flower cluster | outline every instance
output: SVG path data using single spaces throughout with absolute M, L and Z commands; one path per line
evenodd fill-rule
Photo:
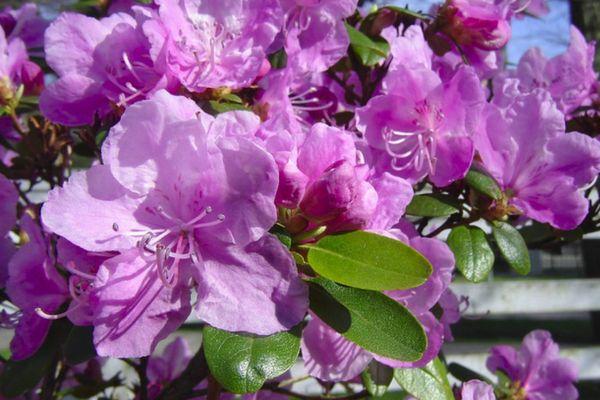
M 353 382 L 361 373 L 366 383 L 373 368 L 409 372 L 437 365 L 442 344 L 453 339 L 450 326 L 459 320 L 462 301 L 449 289 L 457 268 L 469 281 L 483 281 L 493 265 L 492 239 L 500 231 L 509 240 L 497 241 L 500 252 L 519 273 L 529 272 L 529 258 L 518 228 L 543 223 L 557 241 L 565 230 L 597 231 L 598 202 L 593 204 L 588 189 L 600 171 L 600 142 L 588 134 L 573 131 L 569 122 L 598 107 L 593 46 L 573 27 L 569 49 L 549 60 L 537 49 L 528 50 L 515 68 L 505 67 L 501 52 L 511 37 L 511 19 L 547 13 L 544 1 L 496 0 L 448 0 L 426 15 L 395 7 L 360 9 L 356 0 L 155 0 L 149 4 L 121 1 L 94 9 L 96 17 L 68 11 L 47 23 L 30 4 L 0 12 L 0 172 L 0 296 L 6 306 L 0 314 L 1 326 L 14 330 L 8 374 L 44 354 L 68 366 L 71 343 L 82 335 L 93 356 L 131 359 L 142 382 L 133 389 L 137 398 L 165 398 L 167 391 L 185 387 L 175 398 L 261 391 L 266 396 L 289 393 L 277 383 L 300 353 L 307 373 L 323 382 Z M 509 376 L 511 394 L 523 400 L 576 398 L 574 366 L 557 356 L 557 347 L 546 333 L 537 331 L 528 336 L 520 353 L 506 347 L 494 348 L 488 366 Z M 194 356 L 180 338 L 168 346 L 163 356 L 148 358 L 162 341 L 191 319 L 202 324 L 203 348 Z M 479 247 L 491 254 L 473 271 L 461 250 L 464 231 L 478 237 Z M 494 387 L 472 380 L 456 390 L 462 400 L 494 400 Z M 28 389 L 52 397 L 68 386 L 65 376 Z M 43 181 L 52 188 L 43 202 L 34 201 L 31 188 Z M 260 353 L 242 361 L 236 356 L 254 348 Z M 121 382 L 100 380 L 99 391 Z

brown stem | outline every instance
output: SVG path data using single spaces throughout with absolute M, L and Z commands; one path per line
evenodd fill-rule
M 220 397 L 221 387 L 220 385 L 215 378 L 211 375 L 209 375 L 208 378 L 208 387 L 207 400 L 218 400 Z
M 348 395 L 337 397 L 324 397 L 321 395 L 314 396 L 310 395 L 304 395 L 282 387 L 280 387 L 276 384 L 267 384 L 263 389 L 282 394 L 303 400 L 331 399 L 332 400 L 349 400 L 366 398 L 370 395 L 366 390 Z
M 25 130 L 22 127 L 14 110 L 10 110 L 12 111 L 9 114 L 10 118 L 15 129 L 21 136 L 25 136 L 26 134 Z

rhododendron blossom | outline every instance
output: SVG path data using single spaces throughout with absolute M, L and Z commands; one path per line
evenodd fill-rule
M 576 365 L 569 359 L 560 357 L 557 344 L 553 341 L 549 332 L 538 330 L 530 333 L 524 338 L 523 343 L 518 350 L 510 346 L 503 345 L 492 347 L 490 356 L 487 361 L 488 368 L 493 372 L 500 371 L 506 374 L 513 381 L 512 388 L 514 395 L 529 400 L 541 400 L 578 399 L 578 394 L 573 384 L 577 377 L 578 372 Z
M 535 220 L 548 223 L 560 229 L 573 229 L 579 225 L 587 213 L 589 205 L 581 190 L 593 181 L 600 170 L 600 142 L 579 133 L 564 133 L 564 115 L 557 109 L 548 92 L 536 90 L 528 94 L 518 94 L 509 99 L 514 102 L 505 110 L 489 104 L 483 126 L 476 137 L 476 147 L 485 168 L 498 181 L 505 193 L 505 199 L 498 204 L 498 212 L 503 213 L 522 213 Z
M 155 61 L 164 63 L 172 74 L 176 76 L 183 85 L 190 90 L 196 91 L 223 86 L 237 88 L 249 85 L 258 75 L 263 64 L 266 60 L 266 51 L 281 28 L 283 18 L 282 11 L 275 0 L 229 0 L 225 2 L 217 2 L 202 0 L 162 0 L 157 2 L 159 6 L 159 18 L 151 25 L 153 29 L 162 30 L 164 35 L 153 35 L 153 56 Z
M 571 29 L 571 43 L 564 53 L 549 59 L 536 49 L 527 50 L 517 65 L 510 65 L 512 22 L 551 12 L 545 0 L 441 0 L 424 12 L 382 2 L 350 0 L 79 0 L 37 6 L 29 3 L 0 9 L 0 329 L 0 398 L 207 399 L 378 398 L 383 395 L 414 400 L 576 400 L 577 364 L 559 356 L 558 346 L 544 330 L 528 334 L 520 350 L 494 343 L 487 365 L 493 374 L 469 371 L 458 356 L 464 352 L 465 332 L 488 316 L 481 297 L 494 297 L 494 311 L 508 290 L 495 281 L 547 270 L 529 250 L 558 252 L 573 240 L 600 232 L 600 188 L 594 183 L 600 171 L 600 109 L 594 47 L 576 27 Z M 468 293 L 467 283 L 486 283 Z M 467 324 L 455 324 L 483 311 Z
M 175 89 L 174 80 L 159 64 L 155 64 L 151 57 L 151 42 L 144 34 L 144 23 L 156 12 L 142 7 L 133 7 L 132 15 L 120 13 L 98 20 L 78 14 L 68 13 L 63 14 L 46 30 L 45 49 L 48 63 L 60 78 L 50 85 L 40 99 L 40 106 L 43 113 L 52 120 L 70 126 L 82 125 L 92 123 L 95 117 L 104 117 L 115 107 L 124 107 L 143 99 L 160 89 Z M 73 43 L 73 36 L 79 39 Z
M 65 187 L 51 193 L 42 213 L 44 224 L 52 231 L 89 251 L 122 251 L 119 255 L 102 264 L 95 281 L 95 339 L 100 354 L 125 356 L 148 354 L 157 342 L 138 329 L 154 330 L 159 337 L 178 327 L 188 315 L 190 306 L 190 287 L 197 287 L 198 299 L 196 309 L 199 317 L 218 327 L 267 334 L 291 327 L 299 321 L 306 308 L 306 291 L 292 267 L 292 260 L 277 240 L 264 234 L 275 220 L 274 198 L 277 182 L 277 171 L 272 157 L 249 139 L 258 125 L 258 119 L 247 113 L 224 115 L 215 119 L 203 113 L 188 100 L 160 92 L 151 99 L 129 109 L 112 131 L 103 149 L 105 164 L 74 175 Z M 234 291 L 240 291 L 245 284 L 247 292 L 243 303 L 235 302 Z M 69 211 L 72 204 L 81 204 L 81 213 L 75 218 Z M 277 308 L 285 305 L 286 313 L 279 313 Z M 116 298 L 123 299 L 123 304 L 111 302 Z M 136 338 L 134 331 L 143 335 Z M 222 315 L 232 315 L 224 320 Z

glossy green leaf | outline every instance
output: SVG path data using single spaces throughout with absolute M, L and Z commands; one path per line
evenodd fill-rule
M 406 209 L 406 213 L 413 216 L 430 217 L 439 217 L 448 216 L 459 212 L 459 209 L 449 197 L 432 194 L 424 194 L 420 195 L 414 196 L 411 202 Z
M 500 188 L 494 179 L 486 174 L 480 171 L 473 169 L 471 169 L 468 173 L 465 178 L 466 183 L 472 188 L 478 192 L 488 196 L 493 199 L 498 200 L 502 197 L 502 192 Z
M 65 343 L 64 354 L 67 362 L 72 365 L 83 363 L 97 356 L 93 342 L 93 326 L 74 326 L 70 332 Z
M 415 250 L 398 240 L 363 231 L 355 231 L 342 234 L 326 236 L 317 243 L 309 247 L 308 262 L 317 273 L 326 278 L 353 287 L 372 290 L 387 290 L 406 289 L 419 286 L 425 282 L 431 273 L 432 268 L 428 260 Z
M 296 328 L 289 332 L 284 332 L 264 337 L 229 332 L 206 326 L 203 330 L 203 343 L 205 355 L 210 371 L 220 384 L 229 391 L 239 394 L 257 392 L 266 381 L 275 378 L 286 372 L 296 361 L 299 353 L 300 343 L 300 329 Z
M 413 396 L 419 400 L 454 400 L 454 396 L 449 382 L 447 378 L 447 373 L 444 365 L 439 359 L 435 359 L 423 368 L 406 368 L 396 369 L 393 376 L 401 387 Z
M 5 364 L 0 379 L 0 394 L 9 398 L 18 396 L 34 388 L 50 370 L 53 361 L 72 325 L 67 321 L 60 320 L 53 323 L 49 332 L 44 342 L 38 351 L 32 356 L 26 359 L 18 361 L 10 360 Z
M 323 321 L 346 338 L 369 351 L 389 358 L 406 361 L 417 361 L 422 357 L 427 345 L 427 338 L 422 327 L 414 316 L 403 306 L 380 292 L 358 289 L 340 285 L 323 278 L 316 278 L 309 281 L 310 297 L 310 308 Z
M 529 273 L 531 268 L 531 263 L 527 246 L 523 238 L 517 229 L 508 223 L 500 221 L 495 221 L 492 225 L 493 236 L 503 257 L 512 268 L 518 273 L 522 275 L 525 275 Z
M 489 244 L 484 231 L 476 226 L 460 226 L 453 229 L 447 239 L 447 243 L 455 256 L 456 266 L 468 280 L 476 283 L 485 280 L 492 269 L 494 264 L 494 254 Z
M 384 395 L 393 379 L 394 370 L 390 367 L 373 360 L 361 375 L 363 384 L 371 396 L 376 397 L 380 397 Z
M 382 38 L 373 39 L 346 23 L 346 28 L 349 36 L 351 49 L 365 66 L 373 66 L 375 65 L 387 57 L 390 48 L 388 43 Z

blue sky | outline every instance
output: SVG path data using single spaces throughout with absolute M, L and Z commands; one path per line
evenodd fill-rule
M 519 58 L 528 48 L 535 46 L 540 47 L 546 56 L 551 57 L 564 51 L 568 44 L 570 20 L 569 8 L 567 0 L 549 0 L 550 14 L 541 19 L 526 18 L 519 20 L 515 19 L 513 22 L 513 37 L 508 47 L 508 58 L 509 62 L 514 63 L 518 62 Z M 414 10 L 422 10 L 427 11 L 432 4 L 438 3 L 441 1 L 425 0 L 399 0 L 389 2 L 402 6 L 407 5 Z

